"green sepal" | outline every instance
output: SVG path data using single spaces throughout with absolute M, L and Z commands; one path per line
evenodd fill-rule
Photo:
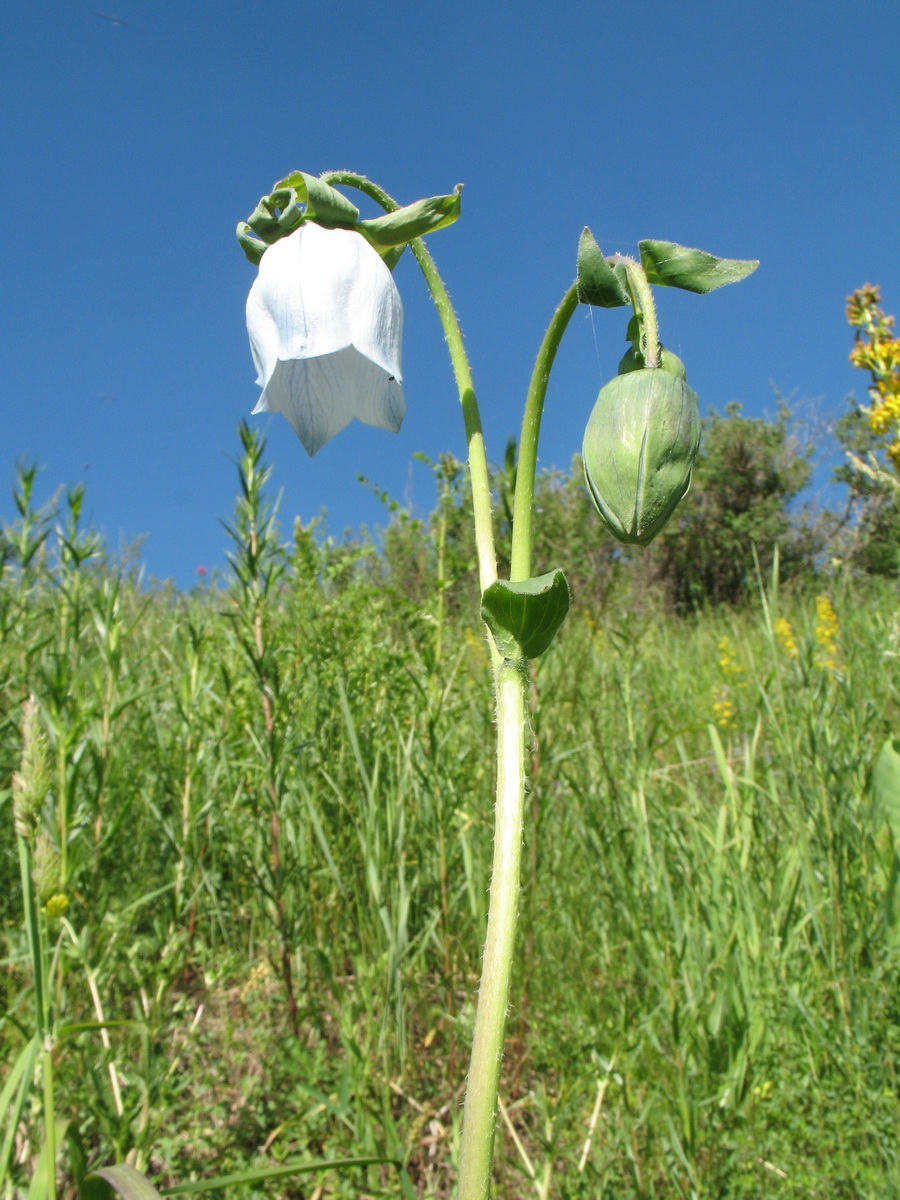
M 275 188 L 270 195 L 262 197 L 257 206 L 247 219 L 247 223 L 255 235 L 268 246 L 292 232 L 301 224 L 304 218 L 304 212 L 296 191 L 292 187 Z
M 658 348 L 659 359 L 658 368 L 686 380 L 686 370 L 681 359 L 671 351 L 659 343 Z M 641 351 L 633 346 L 627 351 L 618 364 L 617 374 L 621 375 L 646 368 L 645 360 Z
M 237 224 L 236 232 L 237 238 L 247 258 L 256 265 L 260 262 L 263 254 L 267 248 L 267 244 L 255 235 L 247 222 L 242 221 Z
M 160 1193 L 140 1171 L 125 1162 L 108 1167 L 98 1168 L 84 1179 L 80 1192 L 81 1200 L 110 1200 L 116 1192 L 127 1200 L 162 1200 Z
M 546 651 L 567 615 L 570 599 L 568 583 L 562 571 L 558 570 L 519 582 L 496 581 L 485 590 L 482 599 L 482 616 L 492 635 L 500 653 L 506 660 L 519 661 L 537 658 Z
M 630 318 L 626 330 L 626 340 L 632 342 L 632 347 L 636 353 L 642 355 L 645 348 L 645 338 L 643 322 L 643 313 L 637 310 Z
M 754 271 L 759 264 L 758 260 L 742 260 L 719 258 L 702 250 L 685 247 L 672 242 L 652 240 L 643 240 L 638 243 L 642 265 L 650 284 L 673 286 L 697 293 L 706 293 L 726 284 L 739 281 Z
M 630 299 L 626 283 L 625 264 L 611 265 L 604 256 L 590 229 L 586 225 L 579 238 L 577 265 L 577 276 L 578 298 L 581 303 L 607 308 L 622 306 L 629 303 Z
M 461 209 L 461 184 L 453 193 L 423 199 L 375 218 L 359 221 L 355 227 L 378 249 L 402 246 L 414 239 L 429 234 L 454 222 L 459 217 Z
M 638 313 L 634 313 L 630 318 L 626 329 L 625 340 L 630 341 L 637 346 L 641 335 L 642 325 L 642 314 Z
M 359 210 L 347 197 L 322 180 L 299 171 L 294 171 L 274 185 L 273 194 L 280 189 L 290 189 L 295 192 L 298 202 L 305 205 L 305 218 L 327 228 L 353 228 L 359 217 Z
M 399 246 L 386 248 L 376 247 L 382 259 L 392 273 L 406 249 L 407 243 Z
M 643 313 L 639 312 L 632 315 L 627 325 L 626 338 L 632 345 L 619 362 L 616 374 L 621 375 L 645 368 L 646 337 L 643 318 Z M 658 368 L 678 376 L 686 381 L 686 370 L 681 359 L 658 341 Z
M 354 228 L 359 216 L 359 210 L 349 199 L 325 182 L 302 172 L 296 171 L 275 184 L 272 192 L 261 198 L 257 206 L 245 222 L 240 222 L 237 227 L 237 237 L 246 257 L 255 264 L 259 263 L 267 247 L 298 229 L 304 220 L 311 220 L 326 228 Z

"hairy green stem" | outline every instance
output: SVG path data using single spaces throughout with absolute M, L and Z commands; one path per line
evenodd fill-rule
M 534 494 L 539 436 L 549 376 L 559 344 L 578 303 L 577 284 L 572 284 L 559 304 L 545 334 L 535 362 L 527 395 L 521 431 L 517 467 L 513 522 L 510 579 L 514 582 L 528 579 L 531 575 L 531 564 L 533 537 Z
M 457 1200 L 484 1200 L 489 1197 L 495 1122 L 519 897 L 525 787 L 526 678 L 524 665 L 505 660 L 496 672 L 498 739 L 497 795 L 495 811 L 495 833 L 487 932 L 463 1119 Z
M 659 346 L 658 321 L 651 288 L 642 265 L 629 256 L 616 256 L 618 261 L 625 263 L 627 281 L 635 314 L 641 314 L 643 325 L 643 341 L 642 350 L 645 368 L 654 369 L 659 366 Z
M 480 585 L 482 592 L 497 579 L 496 554 L 494 544 L 489 471 L 479 410 L 470 366 L 458 320 L 448 293 L 429 251 L 420 238 L 408 243 L 424 276 L 437 310 L 449 351 L 463 413 L 467 443 Z M 325 172 L 321 177 L 327 184 L 351 186 L 368 196 L 389 213 L 400 207 L 396 200 L 366 177 L 347 171 Z
M 439 315 L 448 347 L 462 407 L 468 450 L 468 461 L 473 502 L 473 511 L 480 586 L 482 592 L 497 579 L 496 553 L 494 545 L 490 477 L 479 410 L 470 368 L 459 324 L 448 293 L 431 256 L 421 239 L 415 239 L 409 245 L 424 275 Z

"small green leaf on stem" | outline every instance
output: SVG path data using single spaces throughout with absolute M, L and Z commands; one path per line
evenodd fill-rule
M 685 247 L 672 242 L 652 240 L 643 240 L 638 243 L 643 267 L 650 284 L 674 286 L 697 293 L 706 293 L 726 284 L 739 281 L 754 271 L 759 264 L 757 260 L 742 260 L 719 258 L 702 250 Z
M 424 236 L 452 223 L 459 217 L 461 209 L 461 184 L 452 194 L 426 198 L 378 217 L 358 222 L 357 227 L 377 249 L 401 246 L 416 238 Z
M 546 651 L 565 618 L 569 609 L 570 597 L 568 584 L 562 571 L 558 569 L 543 575 L 514 583 L 501 580 L 496 581 L 487 588 L 482 597 L 482 615 L 502 656 L 506 659 L 516 661 L 537 658 Z
M 578 299 L 581 303 L 608 308 L 629 304 L 629 293 L 626 285 L 624 264 L 611 265 L 604 256 L 590 229 L 586 225 L 579 239 L 577 266 Z

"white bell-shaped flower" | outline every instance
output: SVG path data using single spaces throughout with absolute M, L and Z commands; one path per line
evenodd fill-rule
M 253 357 L 263 391 L 253 413 L 281 411 L 291 423 L 308 453 L 313 455 L 355 417 L 364 423 L 398 432 L 406 409 L 401 384 L 402 304 L 390 271 L 372 245 L 357 231 L 342 229 L 326 229 L 306 221 L 298 230 L 271 245 L 260 260 L 259 273 L 247 300 L 247 324 Z

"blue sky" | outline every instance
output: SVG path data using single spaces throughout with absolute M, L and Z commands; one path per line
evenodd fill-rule
M 3 381 L 0 465 L 10 483 L 19 457 L 41 464 L 40 495 L 83 480 L 89 517 L 115 547 L 141 537 L 148 574 L 190 586 L 197 566 L 222 566 L 227 540 L 217 519 L 232 512 L 239 426 L 258 398 L 244 325 L 244 303 L 255 272 L 235 243 L 233 228 L 282 174 L 342 167 L 368 174 L 404 203 L 465 184 L 462 219 L 429 241 L 463 322 L 492 458 L 501 460 L 507 436 L 517 432 L 525 388 L 545 324 L 572 278 L 579 232 L 589 223 L 605 252 L 631 252 L 643 236 L 667 239 L 763 264 L 749 280 L 704 297 L 658 289 L 662 340 L 683 357 L 703 410 L 739 400 L 750 414 L 775 413 L 774 384 L 810 429 L 820 430 L 866 382 L 846 359 L 853 338 L 844 318 L 844 296 L 865 281 L 880 283 L 888 311 L 900 310 L 896 72 L 900 6 L 887 2 L 614 3 L 256 5 L 247 0 L 9 0 L 0 7 L 0 102 L 4 116 L 0 181 L 7 234 L 0 270 Z M 384 522 L 384 509 L 356 477 L 359 473 L 422 512 L 432 499 L 429 475 L 413 454 L 465 453 L 461 419 L 438 321 L 410 256 L 395 271 L 405 304 L 404 372 L 407 418 L 398 436 L 354 424 L 310 461 L 283 417 L 251 418 L 266 432 L 286 529 L 327 509 L 329 531 Z M 565 337 L 548 395 L 540 463 L 567 467 L 598 392 L 623 353 L 626 312 L 582 309 Z M 4 487 L 0 518 L 13 516 Z

